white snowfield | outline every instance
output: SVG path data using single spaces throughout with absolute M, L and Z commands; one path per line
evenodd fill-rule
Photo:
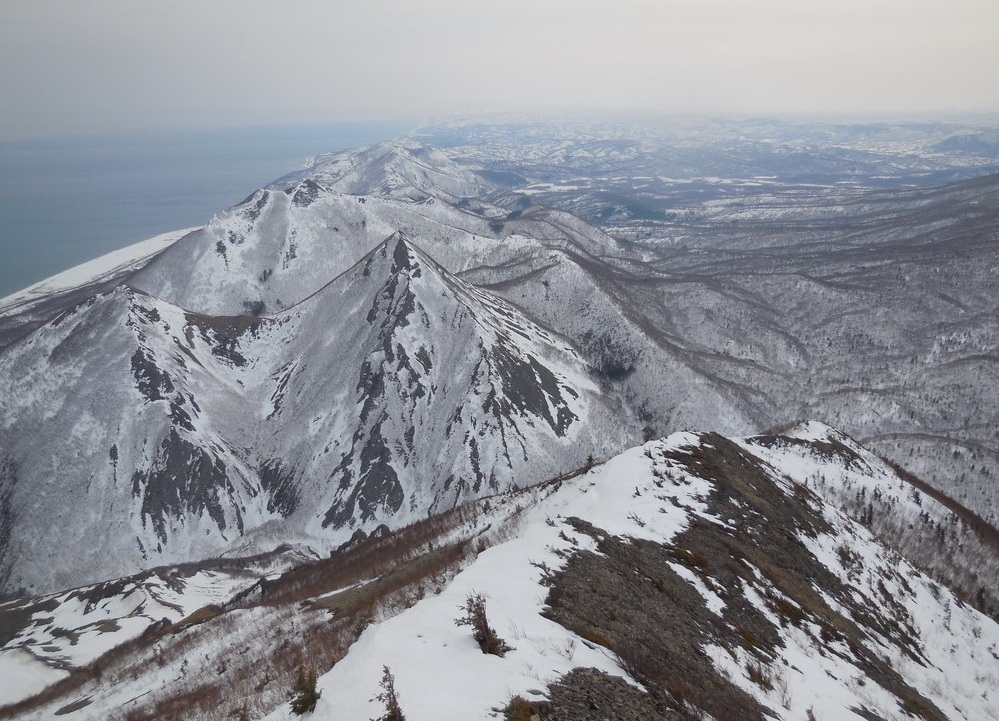
M 53 295 L 76 289 L 103 280 L 122 275 L 143 265 L 152 257 L 163 251 L 185 235 L 200 229 L 200 226 L 164 233 L 111 252 L 68 269 L 0 299 L 0 316 L 22 311 L 27 306 L 37 301 Z

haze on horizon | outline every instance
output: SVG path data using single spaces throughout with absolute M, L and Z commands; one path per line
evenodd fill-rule
M 999 4 L 992 0 L 845 0 L 806 3 L 796 0 L 512 0 L 502 3 L 471 3 L 454 0 L 337 2 L 236 0 L 149 2 L 145 0 L 94 0 L 84 3 L 37 0 L 28 4 L 5 0 L 0 33 L 1 139 L 136 131 L 371 120 L 413 121 L 413 125 L 453 115 L 489 112 L 572 113 L 911 115 L 915 113 L 999 113 Z

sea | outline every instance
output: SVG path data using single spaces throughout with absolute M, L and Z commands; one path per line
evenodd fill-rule
M 95 257 L 167 231 L 207 224 L 214 214 L 237 203 L 258 188 L 303 167 L 310 156 L 370 145 L 404 135 L 413 128 L 394 123 L 338 123 L 334 124 L 281 126 L 26 140 L 0 142 L 0 298 Z

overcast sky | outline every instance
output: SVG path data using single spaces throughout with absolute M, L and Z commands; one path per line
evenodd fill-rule
M 910 115 L 917 112 L 999 112 L 999 0 L 422 0 L 16 0 L 0 0 L 0 138 L 138 130 L 386 119 L 417 123 L 454 114 L 502 111 L 522 112 L 803 113 Z

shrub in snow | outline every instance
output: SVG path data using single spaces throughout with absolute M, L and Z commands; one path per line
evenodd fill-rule
M 291 711 L 299 715 L 314 711 L 318 700 L 322 693 L 316 690 L 317 675 L 315 669 L 305 667 L 300 665 L 292 689 Z
M 383 666 L 383 677 L 380 683 L 382 692 L 373 699 L 382 702 L 385 706 L 386 710 L 385 714 L 372 721 L 405 721 L 405 717 L 401 710 L 398 699 L 398 695 L 394 687 L 394 677 L 387 666 Z
M 465 604 L 459 608 L 466 613 L 455 621 L 458 626 L 472 626 L 473 636 L 483 653 L 491 654 L 503 657 L 507 651 L 514 650 L 499 637 L 494 629 L 489 626 L 485 609 L 485 598 L 480 594 L 470 594 L 467 598 Z

